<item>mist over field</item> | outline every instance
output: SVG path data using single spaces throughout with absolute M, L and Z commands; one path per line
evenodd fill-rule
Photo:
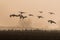
M 60 5 L 60 0 L 0 0 L 0 29 L 11 29 L 9 28 L 14 29 L 34 29 L 47 30 L 60 30 L 60 7 L 59 3 Z M 9 15 L 14 14 L 19 15 L 17 14 L 21 14 L 17 11 L 23 11 L 27 13 L 24 14 L 22 14 L 28 17 L 25 19 L 21 19 L 18 17 L 14 17 L 10 18 Z M 56 24 L 52 24 L 47 21 L 49 20 L 53 20 L 57 23 Z M 40 18 L 36 17 L 40 15 L 44 17 L 45 18 L 38 19 Z M 30 14 L 33 14 L 35 16 L 31 17 L 27 16 Z M 56 14 L 51 15 L 47 12 L 52 12 Z M 39 13 L 39 11 L 43 11 L 43 13 Z

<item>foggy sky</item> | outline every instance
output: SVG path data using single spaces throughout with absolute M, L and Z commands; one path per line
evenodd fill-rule
M 48 26 L 51 26 L 52 27 L 52 29 L 55 27 L 52 27 L 52 26 L 54 26 L 57 28 L 60 26 L 60 23 L 59 22 L 60 22 L 60 5 L 59 5 L 60 4 L 60 0 L 0 0 L 0 26 L 17 26 L 17 25 L 21 25 L 21 24 L 19 24 L 21 22 L 19 18 L 16 18 L 16 17 L 12 18 L 9 17 L 10 14 L 19 14 L 18 11 L 25 11 L 25 12 L 28 12 L 25 15 L 27 15 L 28 16 L 29 13 L 31 13 L 36 16 L 31 18 L 31 17 L 29 17 L 26 20 L 28 20 L 30 26 L 31 25 L 32 28 L 41 28 L 40 26 L 44 27 L 44 26 L 47 26 L 48 29 Z M 47 22 L 48 19 L 52 19 L 52 20 L 55 20 L 58 23 L 55 25 L 54 23 L 53 25 L 50 24 Z M 41 15 L 44 16 L 46 18 L 40 20 L 40 19 L 36 18 L 37 15 Z M 51 15 L 48 12 L 54 12 L 55 13 L 55 15 Z M 38 11 L 43 11 L 43 14 L 39 14 L 39 12 Z M 26 26 L 27 24 L 25 24 Z M 34 25 L 34 24 L 36 24 Z M 25 21 L 25 20 L 24 20 Z M 32 27 L 33 26 L 33 27 Z M 38 26 L 38 27 L 37 27 Z

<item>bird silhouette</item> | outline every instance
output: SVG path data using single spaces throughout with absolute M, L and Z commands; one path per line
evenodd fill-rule
M 23 16 L 22 18 L 25 19 L 23 18 L 27 18 L 27 16 Z
M 20 19 L 24 19 L 28 17 L 26 16 L 22 16 L 21 14 Z
M 23 16 L 22 14 L 17 15 L 21 18 L 19 19 L 23 19 L 28 17 L 27 16 Z
M 19 11 L 20 14 L 26 13 L 24 12 Z
M 13 14 L 11 14 L 10 17 L 17 17 L 17 15 Z
M 43 13 L 43 11 L 38 11 L 41 13 Z
M 31 14 L 29 14 L 29 16 L 34 16 Z
M 56 24 L 56 22 L 52 20 L 48 20 L 48 23 L 49 21 L 52 25 L 52 23 Z
M 36 16 L 39 18 L 43 18 L 43 16 Z
M 56 13 L 50 12 L 47 13 L 54 14 Z

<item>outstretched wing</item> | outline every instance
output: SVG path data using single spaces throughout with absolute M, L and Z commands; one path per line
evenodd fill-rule
M 39 18 L 43 18 L 43 16 L 36 16 Z
M 43 13 L 43 11 L 38 11 L 41 13 Z
M 27 18 L 27 16 L 23 16 L 23 20 L 25 18 Z
M 10 17 L 12 17 L 17 16 L 15 14 L 11 14 Z
M 50 12 L 47 13 L 54 14 L 56 13 Z
M 49 21 L 52 25 L 52 23 L 56 24 L 56 22 L 52 20 L 48 20 L 48 23 Z
M 29 16 L 34 16 L 31 14 L 29 14 Z
M 19 13 L 23 14 L 24 13 L 26 12 L 19 11 Z

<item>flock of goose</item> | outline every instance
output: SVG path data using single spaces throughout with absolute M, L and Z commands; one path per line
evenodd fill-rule
M 20 19 L 24 19 L 28 17 L 26 16 L 21 15 L 27 12 L 23 12 L 19 11 L 20 14 L 16 15 L 17 14 L 11 14 L 10 17 L 20 17 Z M 48 20 L 48 22 L 52 24 L 52 23 L 56 24 L 56 22 L 52 20 Z M 40 19 L 41 18 L 45 18 L 42 16 L 38 16 L 36 17 Z M 56 13 L 51 12 L 47 12 L 50 13 L 51 15 Z M 33 14 L 29 14 L 29 16 L 35 16 Z M 38 11 L 41 13 L 43 13 L 43 11 Z

